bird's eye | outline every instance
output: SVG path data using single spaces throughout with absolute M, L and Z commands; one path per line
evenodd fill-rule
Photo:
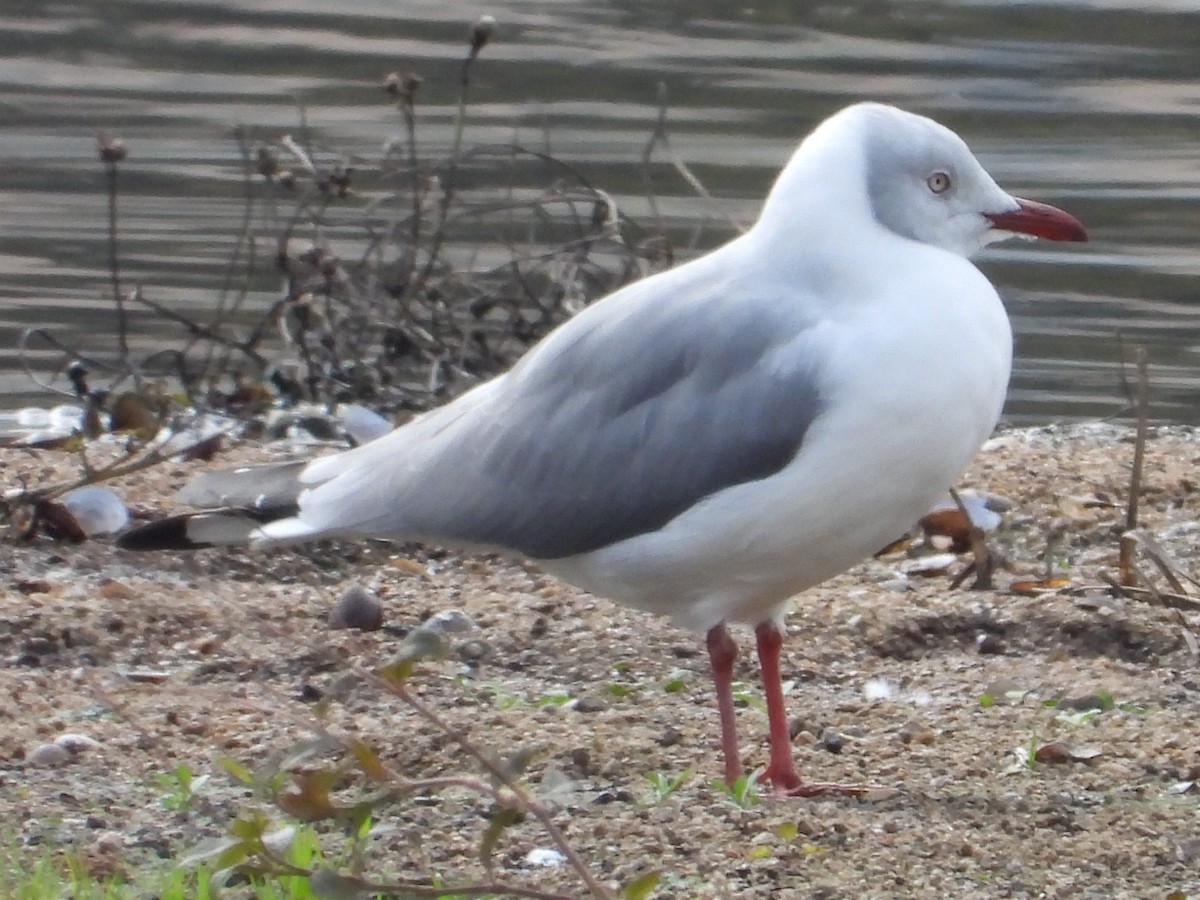
M 944 194 L 951 186 L 951 180 L 950 175 L 944 172 L 938 171 L 929 176 L 927 180 L 927 185 L 933 194 L 937 195 Z

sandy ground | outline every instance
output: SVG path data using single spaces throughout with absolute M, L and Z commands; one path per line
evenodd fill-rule
M 706 659 L 699 637 L 564 586 L 521 564 L 381 545 L 325 546 L 284 553 L 128 554 L 102 539 L 76 546 L 42 540 L 0 549 L 0 818 L 16 845 L 35 855 L 48 847 L 76 849 L 97 867 L 135 871 L 221 833 L 253 800 L 214 763 L 225 756 L 253 766 L 315 732 L 314 704 L 353 666 L 373 667 L 389 659 L 407 631 L 435 613 L 460 609 L 475 626 L 454 636 L 455 656 L 426 666 L 413 683 L 453 728 L 498 756 L 522 746 L 534 752 L 526 777 L 593 872 L 614 888 L 651 869 L 663 873 L 656 897 L 1179 897 L 1200 895 L 1200 725 L 1200 681 L 1192 636 L 1200 616 L 1112 592 L 1101 578 L 1115 567 L 1121 511 L 1093 501 L 1125 502 L 1133 446 L 1128 431 L 1099 425 L 1006 432 L 991 442 L 961 484 L 1001 493 L 1015 504 L 991 544 L 1009 559 L 993 590 L 950 589 L 950 575 L 898 578 L 911 558 L 903 551 L 874 560 L 797 599 L 783 660 L 800 771 L 812 779 L 873 782 L 889 787 L 867 798 L 787 799 L 764 792 L 755 805 L 738 805 L 712 783 L 721 770 Z M 460 882 L 483 877 L 477 857 L 487 803 L 453 792 L 381 809 L 369 856 L 377 874 Z M 394 698 L 361 684 L 330 711 L 327 726 L 362 739 L 407 778 L 478 773 L 456 745 Z M 1158 429 L 1149 447 L 1141 503 L 1144 528 L 1188 571 L 1194 562 L 1200 494 L 1192 480 L 1200 446 L 1191 430 Z M 586 896 L 568 866 L 534 867 L 526 854 L 552 844 L 533 821 L 510 829 L 496 855 L 499 877 L 571 896 Z M 114 484 L 136 511 L 165 512 L 172 490 L 201 469 L 271 452 L 249 447 L 207 464 L 174 462 Z M 354 583 L 374 589 L 384 601 L 385 628 L 377 631 L 331 630 L 326 617 L 337 596 Z M 45 482 L 75 470 L 69 454 L 0 450 L 0 483 Z M 750 700 L 738 713 L 750 766 L 765 760 L 765 723 L 752 653 L 739 668 Z M 166 810 L 160 777 L 182 763 L 212 778 L 184 810 Z M 1014 581 L 1045 578 L 1048 565 L 1066 586 L 1030 596 L 1012 590 Z M 676 792 L 662 798 L 650 778 L 689 774 Z M 1030 764 L 1029 754 L 1055 740 L 1068 745 L 1063 753 Z M 1158 589 L 1173 590 L 1144 553 L 1139 563 Z M 77 735 L 65 755 L 44 748 L 62 735 Z

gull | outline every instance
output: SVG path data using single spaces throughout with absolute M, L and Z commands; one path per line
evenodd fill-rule
M 510 370 L 365 445 L 312 460 L 210 473 L 183 490 L 181 500 L 218 511 L 177 516 L 127 533 L 119 544 L 129 549 L 206 546 L 243 541 L 264 546 L 333 536 L 409 540 L 523 556 L 574 586 L 651 613 L 705 635 L 717 697 L 725 778 L 732 786 L 743 774 L 731 681 L 738 650 L 728 625 L 746 623 L 754 632 L 768 714 L 769 754 L 761 779 L 780 791 L 804 797 L 861 788 L 801 780 L 793 759 L 779 663 L 789 599 L 871 555 L 913 524 L 953 483 L 998 423 L 1011 370 L 1011 326 L 995 288 L 968 258 L 992 241 L 1018 235 L 1061 241 L 1086 241 L 1083 225 L 1061 209 L 1009 195 L 991 178 L 958 135 L 930 119 L 882 104 L 860 102 L 827 118 L 803 140 L 769 192 L 756 223 L 742 235 L 691 262 L 626 286 L 585 308 L 530 349 Z

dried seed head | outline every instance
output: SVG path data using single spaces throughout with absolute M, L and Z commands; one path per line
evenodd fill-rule
M 127 158 L 128 152 L 127 148 L 123 141 L 104 132 L 100 132 L 97 136 L 97 144 L 101 160 L 106 163 L 113 164 L 120 162 Z
M 71 384 L 77 396 L 82 397 L 86 396 L 89 392 L 87 381 L 88 371 L 84 364 L 80 361 L 76 360 L 69 365 L 66 372 L 67 377 Z
M 281 187 L 288 189 L 293 189 L 296 185 L 297 180 L 293 171 L 289 169 L 282 169 L 277 173 L 276 180 Z
M 413 96 L 417 90 L 423 83 L 421 76 L 411 73 L 390 72 L 383 81 L 383 88 L 389 94 L 405 101 L 411 102 Z
M 318 245 L 313 245 L 301 253 L 298 258 L 300 262 L 315 267 L 319 267 L 327 255 L 327 251 L 322 247 Z M 299 299 L 310 295 L 304 294 Z
M 490 15 L 483 15 L 473 24 L 469 32 L 470 55 L 473 59 L 487 44 L 494 34 L 496 27 L 496 19 Z

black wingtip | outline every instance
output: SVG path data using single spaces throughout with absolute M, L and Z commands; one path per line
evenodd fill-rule
M 213 546 L 212 544 L 194 541 L 188 537 L 188 522 L 192 518 L 192 514 L 184 514 L 148 523 L 126 532 L 117 538 L 116 546 L 121 549 L 133 551 L 192 550 Z

